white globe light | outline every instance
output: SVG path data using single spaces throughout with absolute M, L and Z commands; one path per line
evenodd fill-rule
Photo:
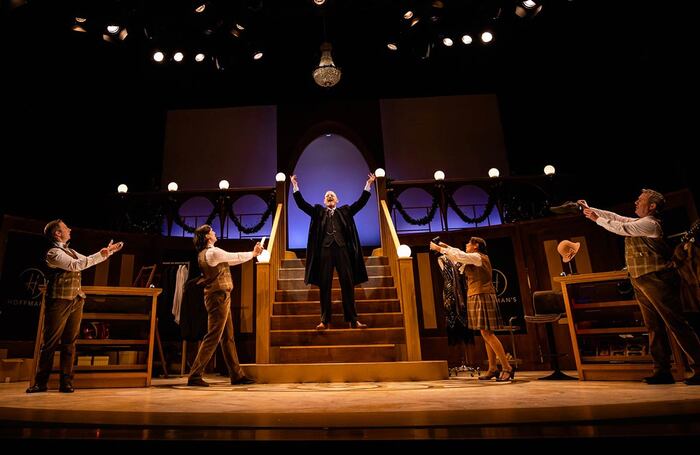
M 182 62 L 182 61 L 184 58 L 184 54 L 181 52 L 176 52 L 173 57 L 173 59 L 177 62 Z
M 492 178 L 496 178 L 499 177 L 500 173 L 500 171 L 496 168 L 490 168 L 488 172 L 488 176 Z
M 445 176 L 445 174 L 443 171 L 439 170 L 436 170 L 434 174 L 434 179 L 437 180 L 444 180 Z
M 411 257 L 411 249 L 408 245 L 402 244 L 401 244 L 398 249 L 397 251 L 398 257 L 403 258 L 407 258 Z
M 547 165 L 544 167 L 544 171 L 545 175 L 554 175 L 556 171 L 555 167 L 551 165 Z
M 155 51 L 157 52 L 154 52 L 152 57 L 155 62 L 163 62 L 164 58 L 165 57 L 163 52 L 159 51 Z
M 177 191 L 178 189 L 178 184 L 175 182 L 170 182 L 167 187 L 168 191 Z
M 382 168 L 377 168 L 374 173 L 376 177 L 385 177 L 385 170 Z
M 276 182 L 284 182 L 286 179 L 286 175 L 282 172 L 280 172 L 276 174 L 275 178 Z
M 127 185 L 123 184 L 120 184 L 117 189 L 118 193 L 126 193 L 128 192 L 128 188 Z
M 258 262 L 263 263 L 269 263 L 270 259 L 270 252 L 267 250 L 263 250 L 261 254 L 257 256 L 257 258 Z
M 223 190 L 228 189 L 229 187 L 229 182 L 226 180 L 221 180 L 219 183 L 219 188 Z

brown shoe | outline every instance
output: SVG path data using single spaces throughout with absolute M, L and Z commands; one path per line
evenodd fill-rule
M 209 387 L 209 384 L 200 377 L 196 377 L 192 378 L 189 378 L 187 384 L 188 386 L 203 387 Z
M 254 384 L 255 380 L 246 376 L 242 377 L 234 380 L 234 379 L 231 380 L 231 384 L 234 385 L 243 385 Z
M 316 326 L 316 330 L 326 330 L 330 328 L 330 323 L 325 323 L 321 322 Z

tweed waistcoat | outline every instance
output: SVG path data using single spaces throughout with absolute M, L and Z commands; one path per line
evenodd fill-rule
M 198 262 L 200 269 L 204 275 L 205 279 L 205 294 L 217 291 L 225 291 L 230 292 L 233 288 L 233 284 L 229 266 L 227 262 L 223 262 L 213 267 L 206 262 L 206 256 L 207 249 L 203 249 L 198 255 Z
M 468 287 L 467 292 L 467 296 L 495 293 L 492 281 L 492 267 L 489 259 L 486 255 L 479 253 L 482 260 L 482 265 L 478 267 L 474 265 L 467 264 L 464 270 L 467 278 L 467 283 Z
M 48 273 L 47 297 L 53 299 L 60 299 L 73 300 L 79 295 L 84 298 L 85 296 L 81 288 L 81 271 L 69 271 L 52 267 Z M 74 259 L 79 259 L 74 251 L 68 248 L 53 247 L 63 251 Z
M 629 274 L 633 279 L 649 273 L 667 269 L 670 265 L 670 261 L 671 253 L 670 249 L 662 237 L 657 238 L 645 237 L 625 237 L 625 258 Z

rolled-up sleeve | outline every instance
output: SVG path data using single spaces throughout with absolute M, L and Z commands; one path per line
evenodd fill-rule
M 78 258 L 73 258 L 63 250 L 59 248 L 52 248 L 47 252 L 46 259 L 47 265 L 51 268 L 56 268 L 72 272 L 81 271 L 93 266 L 104 261 L 106 258 L 99 252 L 93 254 L 89 256 L 85 256 L 73 251 Z
M 246 262 L 254 257 L 252 252 L 228 252 L 216 247 L 207 249 L 206 258 L 207 264 L 213 267 L 225 262 L 230 266 L 234 266 Z
M 447 256 L 452 262 L 458 262 L 462 264 L 467 264 L 474 265 L 478 267 L 482 266 L 482 259 L 480 253 L 468 253 L 461 250 L 457 248 L 451 247 L 446 248 L 442 248 L 441 252 Z
M 660 224 L 652 217 L 647 217 L 636 219 L 632 218 L 618 217 L 618 219 L 606 218 L 600 216 L 596 221 L 597 224 L 609 231 L 622 236 L 658 238 L 662 236 L 662 230 Z

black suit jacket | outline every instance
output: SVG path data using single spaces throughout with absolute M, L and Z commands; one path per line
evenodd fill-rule
M 323 236 L 323 219 L 326 208 L 320 204 L 312 205 L 305 201 L 300 191 L 295 191 L 293 196 L 297 206 L 312 218 L 308 234 L 305 273 L 305 284 L 320 285 L 320 261 Z M 359 199 L 351 205 L 346 205 L 336 208 L 335 216 L 338 216 L 346 243 L 353 270 L 353 284 L 356 285 L 367 281 L 368 277 L 358 233 L 353 216 L 365 206 L 370 197 L 370 191 L 364 191 Z

